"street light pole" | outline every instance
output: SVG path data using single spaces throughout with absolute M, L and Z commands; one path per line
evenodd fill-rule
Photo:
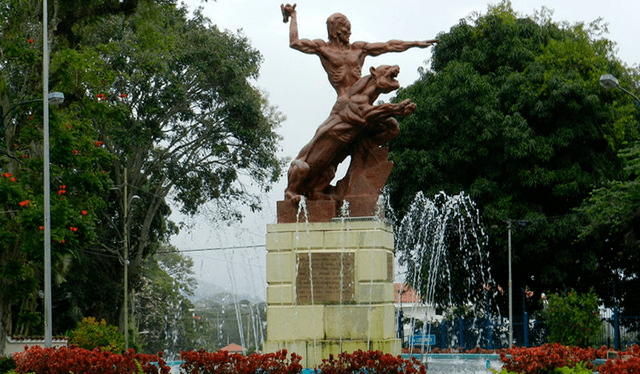
M 49 135 L 49 74 L 48 21 L 48 5 L 47 0 L 43 0 L 43 105 L 43 122 L 44 142 L 43 146 L 44 158 L 44 259 L 44 270 L 45 334 L 45 347 L 49 348 L 52 347 L 52 312 L 51 279 L 51 237 L 50 214 L 50 180 Z
M 511 257 L 512 252 L 511 243 L 511 235 L 512 221 L 508 219 L 508 291 L 509 313 L 509 349 L 513 344 L 513 311 L 512 288 L 512 261 Z

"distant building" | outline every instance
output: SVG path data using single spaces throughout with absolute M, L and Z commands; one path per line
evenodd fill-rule
M 247 350 L 247 349 L 237 344 L 233 343 L 230 344 L 220 349 L 220 351 L 228 351 L 229 353 L 246 354 Z
M 394 289 L 395 293 L 394 302 L 397 316 L 402 314 L 403 324 L 403 332 L 402 337 L 406 338 L 412 335 L 417 321 L 424 323 L 431 321 L 440 321 L 443 317 L 436 314 L 433 306 L 427 306 L 421 301 L 419 293 L 406 284 L 394 283 Z

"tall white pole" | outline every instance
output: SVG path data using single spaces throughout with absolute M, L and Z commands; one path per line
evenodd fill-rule
M 44 236 L 44 275 L 45 341 L 45 347 L 52 347 L 52 307 L 51 284 L 51 236 L 50 213 L 50 169 L 49 146 L 49 61 L 48 14 L 48 7 L 47 0 L 43 0 L 43 93 L 43 122 L 44 142 L 43 147 L 44 156 Z
M 508 278 L 508 291 L 509 313 L 509 340 L 508 349 L 513 345 L 513 311 L 512 288 L 512 261 L 511 256 L 512 252 L 511 243 L 511 234 L 512 222 L 510 219 L 508 222 Z

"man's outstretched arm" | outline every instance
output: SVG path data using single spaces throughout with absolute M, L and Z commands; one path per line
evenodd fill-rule
M 391 52 L 402 52 L 414 47 L 421 48 L 426 48 L 440 41 L 437 39 L 431 39 L 433 40 L 419 41 L 411 41 L 391 40 L 385 43 L 364 43 L 363 49 L 368 55 L 375 56 L 386 53 Z
M 286 4 L 288 5 L 281 5 L 281 8 L 283 16 L 283 22 L 288 22 L 290 17 L 290 47 L 298 50 L 305 53 L 314 54 L 318 53 L 319 43 L 323 42 L 319 40 L 312 41 L 308 39 L 299 39 L 297 23 L 297 16 L 296 5 Z

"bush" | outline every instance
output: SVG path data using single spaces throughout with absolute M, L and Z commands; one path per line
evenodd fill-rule
M 15 359 L 11 356 L 7 356 L 5 357 L 0 357 L 0 373 L 6 373 L 16 368 Z
M 504 364 L 501 374 L 511 374 L 515 373 L 538 374 L 548 373 L 563 374 L 588 374 L 594 370 L 593 363 L 595 359 L 603 359 L 607 357 L 608 348 L 604 346 L 597 350 L 592 348 L 566 347 L 556 343 L 530 348 L 510 348 L 500 353 L 501 360 Z M 640 373 L 640 347 L 635 345 L 623 352 L 618 352 L 618 356 L 615 360 L 607 359 L 605 364 L 596 368 L 599 374 L 635 374 Z
M 564 297 L 555 294 L 551 294 L 548 299 L 548 306 L 544 309 L 543 314 L 549 329 L 549 334 L 548 341 L 551 343 L 558 343 L 570 346 L 588 347 L 592 344 L 595 333 L 600 325 L 600 320 L 598 312 L 598 299 L 592 288 L 587 294 L 580 294 L 572 290 Z
M 599 374 L 623 374 L 640 373 L 640 348 L 637 344 L 625 351 L 619 353 L 617 358 L 613 360 L 608 358 L 605 364 L 597 368 Z
M 76 329 L 68 333 L 70 339 L 70 343 L 89 350 L 99 347 L 105 351 L 110 351 L 116 353 L 122 353 L 124 350 L 124 335 L 119 332 L 117 326 L 108 325 L 103 318 L 99 323 L 94 317 L 85 317 L 78 325 Z
M 15 354 L 16 372 L 21 373 L 33 372 L 37 374 L 67 374 L 71 373 L 78 374 L 92 374 L 96 373 L 107 374 L 125 374 L 138 373 L 140 368 L 146 374 L 169 374 L 170 368 L 162 358 L 161 353 L 157 355 L 137 354 L 131 349 L 123 354 L 117 354 L 97 348 L 90 350 L 78 347 L 44 348 L 36 345 L 24 351 Z
M 359 350 L 351 354 L 343 352 L 339 354 L 336 360 L 332 354 L 329 359 L 324 359 L 321 365 L 314 372 L 323 374 L 372 373 L 380 374 L 387 373 L 426 374 L 426 369 L 424 365 L 419 363 L 417 359 L 405 360 L 400 356 L 395 357 L 390 354 L 384 354 L 379 351 L 365 351 Z
M 201 350 L 195 351 L 181 351 L 181 357 L 183 361 L 181 365 L 182 372 L 189 374 L 250 374 L 254 373 L 269 374 L 297 374 L 302 372 L 302 367 L 299 363 L 301 356 L 292 353 L 291 358 L 287 361 L 287 350 L 282 350 L 275 353 L 261 354 L 253 354 L 247 357 L 239 354 L 231 354 L 227 351 L 220 351 L 212 353 Z
M 545 344 L 539 347 L 528 348 L 520 347 L 514 347 L 500 353 L 501 360 L 504 364 L 502 368 L 510 372 L 525 373 L 529 374 L 546 373 L 562 367 L 573 368 L 578 365 L 589 370 L 593 369 L 592 361 L 596 359 L 596 350 L 592 348 L 568 347 L 562 345 L 558 343 L 552 344 Z

